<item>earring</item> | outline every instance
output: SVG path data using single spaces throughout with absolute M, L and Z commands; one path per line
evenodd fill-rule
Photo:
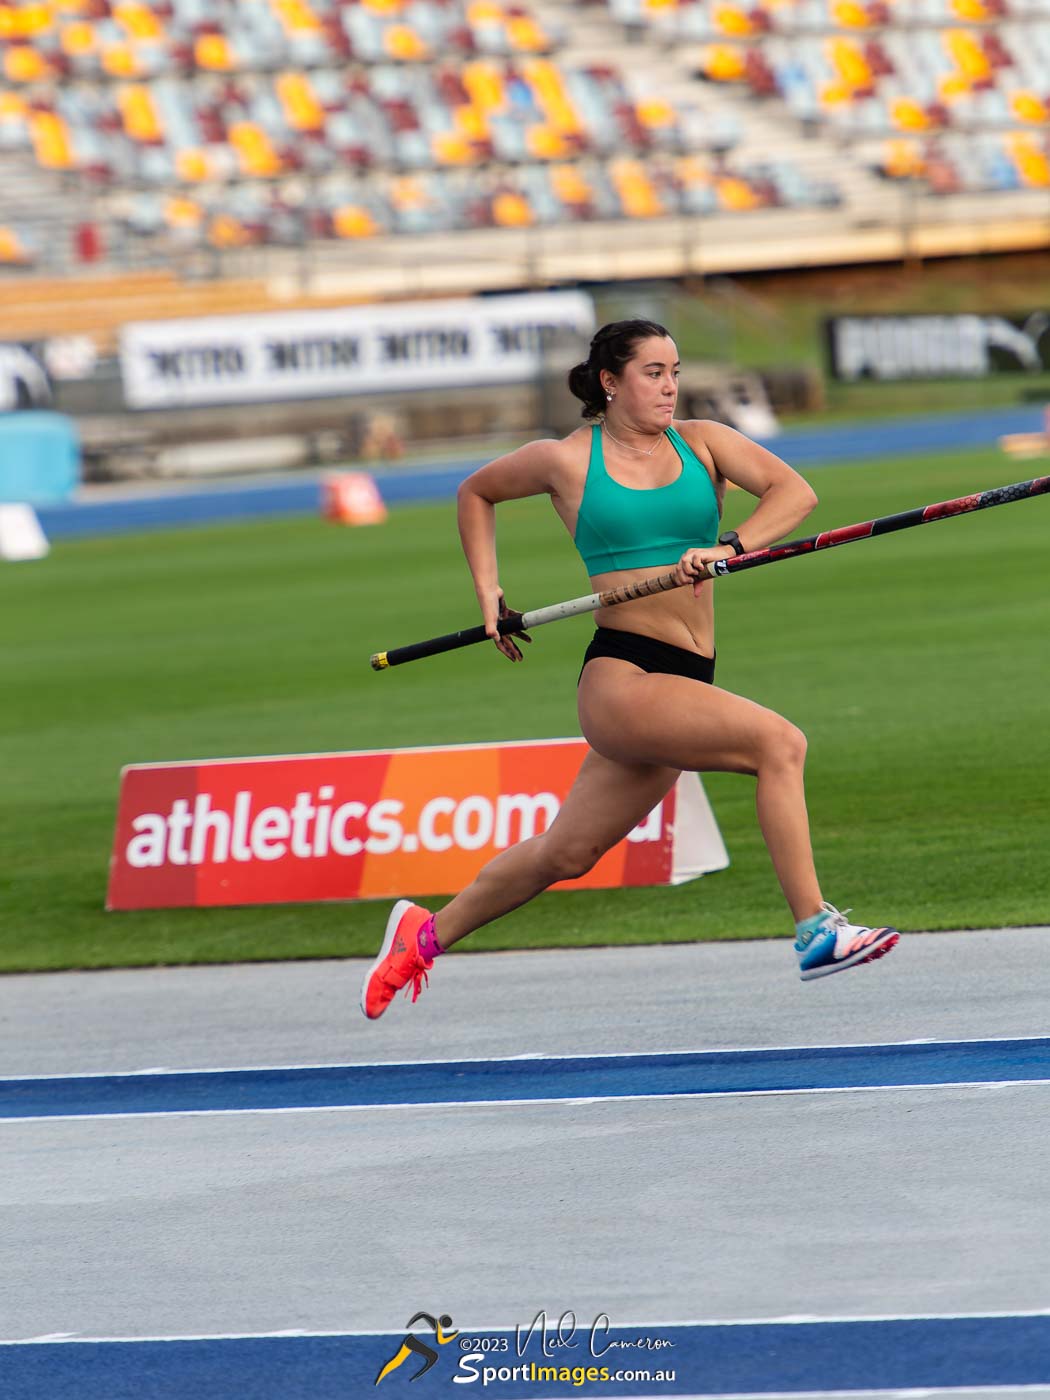
M 612 393 L 608 393 L 606 397 L 608 402 L 612 401 L 614 396 Z

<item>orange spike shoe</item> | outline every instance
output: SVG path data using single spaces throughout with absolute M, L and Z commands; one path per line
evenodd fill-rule
M 430 911 L 407 900 L 396 903 L 388 919 L 384 940 L 378 956 L 365 975 L 361 993 L 361 1008 L 368 1019 L 377 1019 L 384 1013 L 397 991 L 412 983 L 412 1002 L 416 1001 L 428 979 L 427 974 L 434 962 L 423 957 L 418 946 L 418 933 L 431 915 Z

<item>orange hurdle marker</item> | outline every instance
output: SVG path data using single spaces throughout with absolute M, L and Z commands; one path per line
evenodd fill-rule
M 322 510 L 324 517 L 338 523 L 354 525 L 382 524 L 387 518 L 388 511 L 375 481 L 370 474 L 363 472 L 346 472 L 327 476 L 322 482 Z

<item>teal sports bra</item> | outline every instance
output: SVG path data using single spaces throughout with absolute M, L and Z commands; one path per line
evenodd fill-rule
M 675 564 L 687 548 L 715 546 L 719 528 L 719 510 L 715 489 L 708 472 L 683 438 L 672 427 L 665 430 L 682 463 L 677 479 L 659 488 L 629 488 L 611 479 L 605 468 L 599 424 L 592 428 L 590 460 L 573 540 L 590 575 L 642 566 Z

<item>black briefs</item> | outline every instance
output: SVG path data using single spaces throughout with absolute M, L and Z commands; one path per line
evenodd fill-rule
M 592 659 L 605 656 L 625 660 L 648 672 L 678 675 L 710 684 L 714 682 L 715 659 L 641 634 L 598 626 L 585 654 L 583 668 Z

